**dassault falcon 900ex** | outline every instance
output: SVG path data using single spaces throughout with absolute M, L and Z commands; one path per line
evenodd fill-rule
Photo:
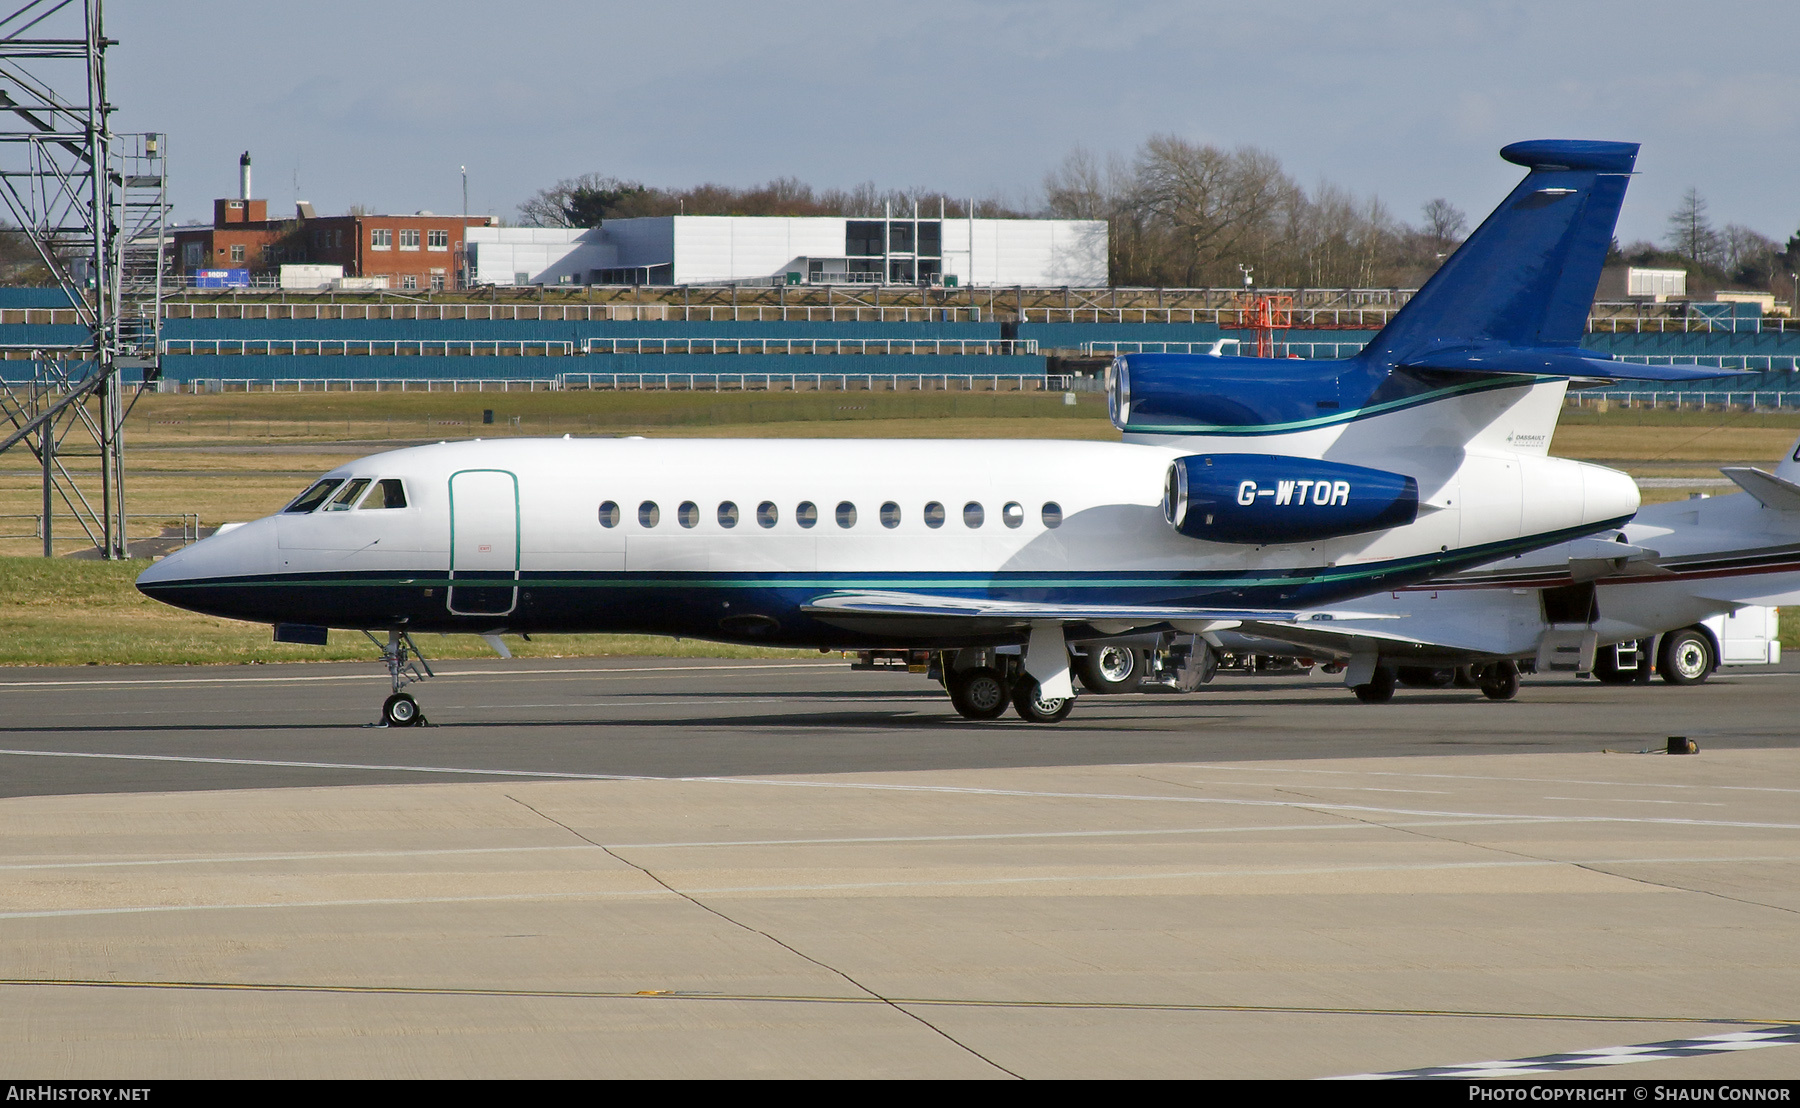
M 1638 147 L 1609 141 L 1529 141 L 1501 153 L 1529 170 L 1523 181 L 1359 355 L 1339 362 L 1148 354 L 1118 358 L 1108 376 L 1112 414 L 1124 442 L 513 439 L 433 444 L 373 455 L 331 470 L 278 514 L 225 531 L 165 558 L 137 579 L 146 595 L 202 613 L 273 624 L 279 641 L 324 642 L 327 627 L 387 634 L 383 652 L 394 686 L 382 715 L 391 726 L 418 722 L 419 705 L 401 688 L 419 673 L 411 633 L 632 632 L 827 649 L 932 651 L 955 708 L 967 718 L 997 718 L 1011 704 L 1027 721 L 1057 722 L 1070 710 L 1069 646 L 1157 628 L 1190 633 L 1358 617 L 1324 607 L 1622 524 L 1638 509 L 1637 487 L 1621 472 L 1546 456 L 1548 439 L 1570 378 L 1712 376 L 1712 370 L 1621 365 L 1577 347 Z

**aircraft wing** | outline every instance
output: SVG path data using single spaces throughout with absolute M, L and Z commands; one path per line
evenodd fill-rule
M 1772 509 L 1783 511 L 1800 510 L 1800 485 L 1755 467 L 1723 467 L 1720 471 L 1765 506 Z
M 1287 623 L 1245 621 L 1233 630 L 1241 634 L 1251 635 L 1315 651 L 1322 657 L 1349 658 L 1357 654 L 1374 652 L 1385 646 L 1419 647 L 1488 654 L 1494 650 L 1491 644 L 1471 640 L 1467 642 L 1446 641 L 1437 635 L 1408 634 L 1399 628 L 1371 626 L 1351 620 L 1310 623 L 1306 618 L 1312 613 L 1302 613 L 1300 619 Z M 1401 619 L 1397 615 L 1370 618 Z
M 834 624 L 912 624 L 969 630 L 983 625 L 996 631 L 1027 628 L 1035 622 L 1088 623 L 1109 634 L 1134 629 L 1172 623 L 1187 631 L 1222 630 L 1250 620 L 1269 625 L 1289 625 L 1301 620 L 1314 625 L 1338 620 L 1399 618 L 1365 613 L 1155 605 L 1064 604 L 872 591 L 829 594 L 801 607 L 808 614 Z

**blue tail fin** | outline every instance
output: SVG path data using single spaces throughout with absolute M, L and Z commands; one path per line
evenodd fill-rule
M 1530 168 L 1526 177 L 1372 341 L 1362 355 L 1379 362 L 1460 370 L 1505 369 L 1483 363 L 1482 355 L 1532 351 L 1581 357 L 1577 351 L 1637 153 L 1638 144 L 1594 141 L 1544 140 L 1515 143 L 1500 151 L 1504 159 Z M 1543 360 L 1537 372 L 1560 375 Z

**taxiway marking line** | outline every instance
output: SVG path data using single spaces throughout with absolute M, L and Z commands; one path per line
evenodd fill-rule
M 1574 1022 L 1758 1025 L 1758 1031 L 1793 1030 L 1797 1025 L 1774 1019 L 1746 1019 L 1710 1016 L 1674 1016 L 1435 1009 L 1363 1008 L 1296 1005 L 1208 1004 L 1085 1000 L 1081 1001 L 931 997 L 883 997 L 848 993 L 843 995 L 735 993 L 653 989 L 631 991 L 328 984 L 289 982 L 162 981 L 87 979 L 0 979 L 0 987 L 21 987 L 332 993 L 412 996 L 479 997 L 854 1004 L 900 1004 L 920 1006 L 1073 1010 L 1119 1010 L 1181 1013 L 1192 1012 L 1374 1016 Z
M 1198 770 L 1277 774 L 1386 777 L 1468 781 L 1480 783 L 1499 782 L 1637 788 L 1696 790 L 1717 789 L 1721 790 L 1784 793 L 1800 793 L 1800 788 L 1769 786 L 1749 786 L 1702 783 L 1632 782 L 1608 780 L 1499 776 L 1384 770 L 1297 769 L 1263 765 L 1245 766 L 1230 764 L 1197 762 L 1177 764 L 1182 768 L 1192 768 Z M 1111 768 L 1169 768 L 1171 762 L 1120 764 Z
M 1497 861 L 1306 866 L 1251 869 L 1222 868 L 1125 874 L 1113 873 L 1074 873 L 980 878 L 698 887 L 675 890 L 660 886 L 623 890 L 548 891 L 470 895 L 259 902 L 132 905 L 99 907 L 0 911 L 0 920 L 59 918 L 212 911 L 409 906 L 423 905 L 630 899 L 668 897 L 823 894 L 904 889 L 909 890 L 1129 883 L 1210 879 L 1308 877 L 1350 874 L 1443 872 L 1559 868 L 1582 865 L 1619 863 L 1529 859 Z
M 374 851 L 311 852 L 103 861 L 21 863 L 0 866 L 0 871 L 14 872 L 308 861 L 342 861 L 546 853 L 595 853 L 602 848 L 578 845 Z M 1156 831 L 1079 832 L 790 840 L 642 843 L 605 843 L 606 850 L 637 850 L 830 845 L 898 845 L 1078 837 L 1099 838 L 1274 831 L 1376 831 L 1421 825 L 1358 824 L 1354 825 L 1302 825 Z M 1292 873 L 1329 873 L 1355 870 L 1398 871 L 1420 868 L 1520 867 L 1771 863 L 1800 865 L 1800 854 L 1780 855 L 1577 858 L 1554 858 L 1486 863 L 1400 863 L 1365 866 L 1333 866 L 1316 869 L 1183 871 L 1164 876 L 1265 876 Z M 819 888 L 862 887 L 857 885 L 827 885 Z M 1159 876 L 1150 874 L 1133 876 L 1133 880 Z M 1032 878 L 1019 880 L 1060 880 L 1064 878 Z M 1068 880 L 1085 880 L 1085 876 L 1075 875 Z
M 606 842 L 606 848 L 618 850 L 800 846 L 868 845 L 1085 838 L 1178 836 L 1201 834 L 1300 831 L 1381 831 L 1390 826 L 1416 826 L 1412 824 L 1337 823 L 1161 829 L 992 833 L 945 835 L 836 837 L 793 839 L 714 840 L 625 843 Z M 15 871 L 261 862 L 310 861 L 556 852 L 590 852 L 600 849 L 586 844 L 376 851 L 304 852 L 89 861 L 36 862 L 0 864 L 0 871 Z
M 1073 792 L 964 786 L 713 776 L 671 776 L 319 762 L 166 755 L 0 749 L 0 756 L 91 759 L 376 772 L 399 772 L 438 775 L 564 780 L 743 785 L 780 788 L 804 788 L 1035 799 L 1107 800 L 1360 813 L 1377 816 L 1409 816 L 1472 820 L 1505 820 L 1532 823 L 1613 823 L 1788 830 L 1800 830 L 1800 823 L 1712 820 L 1672 817 L 1544 814 L 1393 808 L 1319 800 L 1295 801 L 1173 795 Z

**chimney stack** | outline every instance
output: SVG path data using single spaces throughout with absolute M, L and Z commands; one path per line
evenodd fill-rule
M 251 183 L 251 157 L 249 152 L 245 151 L 240 158 L 240 199 L 246 201 L 250 199 L 252 194 Z

